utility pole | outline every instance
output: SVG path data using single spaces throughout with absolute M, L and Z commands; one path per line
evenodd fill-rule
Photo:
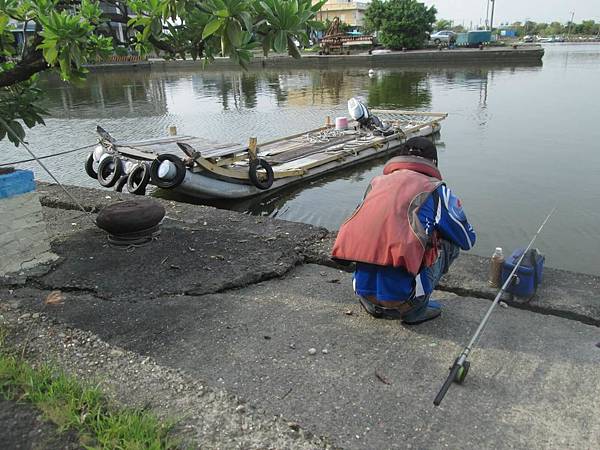
M 571 14 L 571 18 L 569 23 L 567 35 L 567 40 L 570 36 L 571 30 L 573 24 L 574 16 L 574 11 L 572 11 Z
M 490 0 L 487 0 L 486 13 L 485 26 L 486 30 L 489 30 L 489 12 Z
M 490 26 L 490 31 L 494 32 L 493 31 L 493 24 L 494 16 L 495 4 L 495 0 L 490 0 L 492 5 L 491 9 Z

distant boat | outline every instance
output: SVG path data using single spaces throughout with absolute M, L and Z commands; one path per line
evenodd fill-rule
M 193 136 L 172 136 L 133 142 L 120 142 L 100 127 L 96 128 L 100 138 L 99 144 L 86 160 L 86 172 L 103 186 L 138 194 L 144 194 L 149 184 L 204 200 L 246 198 L 296 185 L 338 170 L 397 152 L 406 139 L 415 136 L 429 136 L 440 130 L 440 122 L 447 117 L 446 113 L 391 110 L 379 110 L 367 111 L 367 118 L 349 122 L 348 130 L 339 130 L 332 124 L 256 145 L 252 139 L 248 145 L 213 142 Z

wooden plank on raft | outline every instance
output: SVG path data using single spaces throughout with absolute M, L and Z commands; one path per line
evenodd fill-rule
M 391 110 L 371 109 L 370 112 L 374 114 L 392 114 L 412 116 L 436 117 L 442 118 L 446 118 L 448 115 L 448 113 L 421 111 L 396 110 Z
M 312 155 L 285 163 L 277 166 L 278 170 L 298 170 L 300 169 L 305 171 L 310 169 L 336 160 L 343 159 L 346 155 L 343 153 L 337 153 L 333 154 L 327 153 L 318 153 Z

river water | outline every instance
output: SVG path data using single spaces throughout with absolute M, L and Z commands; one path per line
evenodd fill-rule
M 371 107 L 441 111 L 450 113 L 436 139 L 440 156 L 440 168 L 449 186 L 460 196 L 479 237 L 474 253 L 489 256 L 497 245 L 508 251 L 526 245 L 541 221 L 555 204 L 559 209 L 536 242 L 550 266 L 599 275 L 600 269 L 600 45 L 553 45 L 547 45 L 542 64 L 377 68 L 373 77 L 368 76 L 368 67 L 337 68 L 332 70 L 228 71 L 134 71 L 91 74 L 83 85 L 67 85 L 49 78 L 41 83 L 48 96 L 44 105 L 51 115 L 45 127 L 36 127 L 27 134 L 33 150 L 43 155 L 95 142 L 95 124 L 100 124 L 120 139 L 139 139 L 166 135 L 169 125 L 176 125 L 179 132 L 229 142 L 245 142 L 249 136 L 257 136 L 259 141 L 296 133 L 323 124 L 326 116 L 345 115 L 347 98 L 361 95 Z M 358 204 L 370 179 L 381 172 L 384 161 L 377 161 L 269 198 L 218 206 L 336 229 Z M 46 164 L 66 183 L 94 187 L 99 186 L 83 172 L 84 151 L 64 157 L 48 159 Z M 26 152 L 0 142 L 0 164 L 29 157 Z M 21 165 L 35 170 L 37 179 L 49 179 L 35 164 Z

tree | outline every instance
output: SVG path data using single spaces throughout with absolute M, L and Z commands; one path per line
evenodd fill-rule
M 306 45 L 308 41 L 306 30 L 310 28 L 316 13 L 326 1 L 321 0 L 313 5 L 310 0 L 105 0 L 102 6 L 112 6 L 112 13 L 105 12 L 108 8 L 101 8 L 98 0 L 0 0 L 0 116 L 19 137 L 12 136 L 0 120 L 0 140 L 8 137 L 16 146 L 25 135 L 21 121 L 29 128 L 43 123 L 44 110 L 37 106 L 42 93 L 36 86 L 36 74 L 48 70 L 58 72 L 64 81 L 83 79 L 87 72 L 85 66 L 109 55 L 116 47 L 133 49 L 142 55 L 154 50 L 169 58 L 202 58 L 208 64 L 217 56 L 227 56 L 245 68 L 255 49 L 261 47 L 265 55 L 270 51 L 285 52 L 296 58 L 301 57 L 294 39 Z M 114 25 L 119 23 L 125 25 L 126 35 L 123 42 L 118 39 Z M 34 24 L 33 33 L 26 33 L 30 24 Z
M 452 22 L 451 20 L 443 19 L 439 19 L 435 24 L 434 29 L 438 31 L 443 30 L 448 30 L 452 28 Z
M 594 20 L 583 20 L 582 23 L 575 26 L 575 33 L 579 34 L 590 35 L 598 33 L 597 29 L 597 25 Z
M 565 28 L 561 23 L 554 21 L 548 26 L 548 30 L 549 34 L 554 35 L 559 35 L 564 33 L 565 32 Z
M 432 6 L 428 8 L 422 3 L 415 0 L 373 0 L 365 13 L 365 24 L 368 30 L 379 32 L 378 39 L 384 45 L 393 49 L 407 48 L 412 49 L 422 47 L 427 39 L 427 34 L 433 30 L 432 24 L 435 22 L 437 10 Z

